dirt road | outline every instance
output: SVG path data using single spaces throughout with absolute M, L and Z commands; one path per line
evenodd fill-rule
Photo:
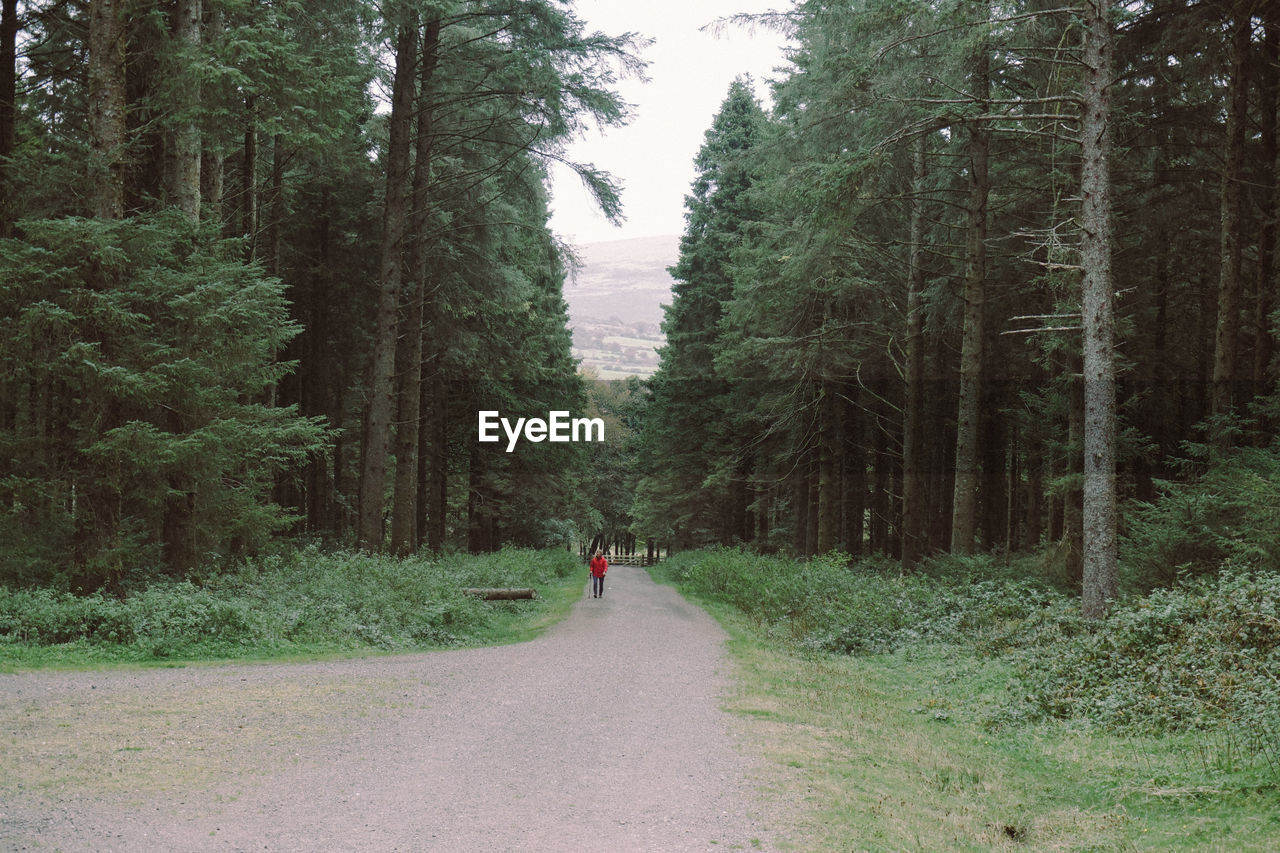
M 773 848 L 752 781 L 753 767 L 720 704 L 728 669 L 721 630 L 707 615 L 632 567 L 616 567 L 609 572 L 605 598 L 580 600 L 569 618 L 534 642 L 513 646 L 350 661 L 112 672 L 0 674 L 0 850 L 679 851 Z

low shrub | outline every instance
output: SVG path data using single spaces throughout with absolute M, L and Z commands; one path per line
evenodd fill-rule
M 128 609 L 120 602 L 97 593 L 83 597 L 46 589 L 16 590 L 0 587 L 0 637 L 3 641 L 37 645 L 51 645 L 87 640 L 106 643 L 132 643 L 135 638 L 134 625 Z
M 524 606 L 519 603 L 485 603 L 462 593 L 465 587 L 541 587 L 581 571 L 577 560 L 564 551 L 505 550 L 493 555 L 393 558 L 346 551 L 327 551 L 315 546 L 247 562 L 200 582 L 156 581 L 128 591 L 123 598 L 0 587 L 0 643 L 34 646 L 77 644 L 131 649 L 146 658 L 232 656 L 244 651 L 371 647 L 392 650 L 465 644 L 480 634 L 499 611 Z
M 1229 725 L 1280 735 L 1280 574 L 1226 572 L 1216 577 L 1199 579 L 1125 603 L 1100 624 L 1086 624 L 1075 611 L 1059 611 L 1041 622 L 1022 627 L 1023 645 L 1012 654 L 1019 676 L 1001 718 L 1084 718 L 1119 732 L 1148 733 L 1216 728 Z
M 1012 662 L 1016 674 L 1002 707 L 987 709 L 993 727 L 1051 718 L 1085 720 L 1120 733 L 1149 734 L 1234 727 L 1242 742 L 1275 744 L 1280 736 L 1280 574 L 1230 571 L 1120 603 L 1101 624 L 1083 619 L 1076 599 L 1039 580 L 992 569 L 996 577 L 982 579 L 974 558 L 942 558 L 961 569 L 952 575 L 940 564 L 906 576 L 883 562 L 852 563 L 840 554 L 804 561 L 723 550 L 680 554 L 657 569 L 687 590 L 732 605 L 773 636 L 808 651 L 841 654 L 889 653 L 919 642 L 958 644 Z
M 1202 445 L 1188 447 L 1205 470 L 1188 482 L 1159 482 L 1161 497 L 1152 503 L 1134 503 L 1126 514 L 1126 531 L 1120 543 L 1126 583 L 1136 592 L 1145 592 L 1190 577 L 1216 574 L 1224 564 L 1280 572 L 1280 444 L 1268 448 L 1239 447 L 1222 454 Z
M 954 578 L 938 568 L 904 575 L 893 562 L 870 560 L 855 563 L 839 552 L 803 561 L 777 556 L 763 556 L 727 549 L 679 554 L 660 566 L 663 574 L 692 592 L 730 604 L 759 624 L 809 650 L 844 654 L 890 652 L 912 641 L 976 641 L 995 647 L 1010 641 L 1016 623 L 1038 609 L 1062 601 L 1062 596 L 1041 582 L 1011 577 L 978 580 L 978 573 L 965 572 Z

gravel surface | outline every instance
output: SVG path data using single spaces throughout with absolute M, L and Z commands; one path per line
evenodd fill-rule
M 678 851 L 773 848 L 755 778 L 756 766 L 720 703 L 729 683 L 723 633 L 709 616 L 633 567 L 611 568 L 602 600 L 585 595 L 568 618 L 534 642 L 503 647 L 321 663 L 209 666 L 130 671 L 0 674 L 0 850 Z

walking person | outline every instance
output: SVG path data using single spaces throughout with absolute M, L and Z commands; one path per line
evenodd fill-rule
M 592 586 L 593 598 L 599 598 L 603 597 L 604 579 L 608 569 L 608 563 L 600 549 L 598 549 L 590 562 L 590 572 L 592 580 Z

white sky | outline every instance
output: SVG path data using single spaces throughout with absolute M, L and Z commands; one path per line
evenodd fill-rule
M 618 87 L 625 101 L 635 105 L 632 124 L 602 132 L 594 129 L 568 149 L 569 159 L 609 171 L 622 182 L 625 222 L 615 228 L 599 213 L 575 174 L 559 164 L 552 169 L 552 230 L 574 244 L 683 233 L 684 198 L 694 177 L 693 160 L 734 76 L 750 74 L 755 80 L 757 97 L 768 107 L 768 79 L 778 76 L 773 69 L 783 64 L 783 37 L 759 27 L 754 34 L 741 27 L 729 27 L 719 35 L 698 30 L 715 19 L 741 12 L 756 12 L 788 8 L 787 0 L 578 0 L 574 8 L 589 29 L 617 35 L 631 30 L 656 41 L 642 53 L 649 62 L 647 83 L 624 79 Z

